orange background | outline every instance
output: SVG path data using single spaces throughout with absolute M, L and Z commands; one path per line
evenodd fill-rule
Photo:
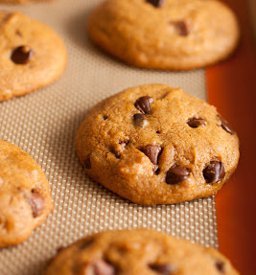
M 217 106 L 218 109 L 231 124 L 237 132 L 240 139 L 241 159 L 236 173 L 217 196 L 217 214 L 220 249 L 224 254 L 230 258 L 233 263 L 242 274 L 247 275 L 256 275 L 256 164 L 256 129 L 256 39 L 254 39 L 252 25 L 250 19 L 248 1 L 242 0 L 224 0 L 236 13 L 240 22 L 242 36 L 240 46 L 234 55 L 227 61 L 207 69 L 206 76 L 209 102 Z

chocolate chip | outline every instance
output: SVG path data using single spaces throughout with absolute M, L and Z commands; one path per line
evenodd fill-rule
M 23 65 L 27 64 L 30 60 L 32 56 L 33 52 L 31 48 L 28 46 L 20 46 L 13 50 L 13 51 L 11 55 L 11 59 L 14 63 L 18 64 Z
M 219 117 L 221 121 L 221 127 L 227 132 L 232 135 L 236 132 L 232 129 L 232 128 L 230 124 L 229 125 L 228 121 L 223 118 L 219 116 Z
M 225 266 L 224 262 L 220 261 L 217 261 L 215 264 L 216 269 L 221 273 L 225 273 Z
M 177 32 L 180 36 L 188 36 L 189 34 L 189 29 L 187 23 L 185 21 L 179 20 L 181 21 L 172 21 L 171 23 L 175 28 Z
M 140 149 L 150 160 L 154 165 L 157 165 L 158 163 L 158 159 L 162 150 L 161 146 L 157 145 L 146 145 L 145 147 L 141 147 Z
M 198 128 L 200 126 L 204 126 L 206 125 L 206 121 L 202 118 L 193 117 L 191 118 L 187 121 L 187 124 L 192 128 Z
M 136 114 L 134 114 L 133 119 L 134 125 L 139 127 L 143 128 L 147 126 L 148 122 L 146 119 L 146 116 L 142 114 L 138 113 Z
M 103 120 L 107 120 L 108 118 L 108 116 L 107 115 L 103 115 Z
M 84 159 L 83 165 L 85 169 L 91 169 L 91 163 L 90 156 L 89 154 L 85 160 Z
M 121 153 L 117 151 L 116 150 L 114 147 L 110 147 L 110 152 L 115 155 L 116 158 L 119 159 L 121 158 Z
M 143 96 L 136 100 L 135 104 L 134 104 L 135 106 L 141 113 L 146 114 L 150 114 L 151 112 L 151 105 L 153 102 L 153 98 L 152 98 L 148 96 Z
M 164 1 L 165 0 L 147 0 L 145 1 L 151 4 L 156 7 L 161 7 L 163 5 Z
M 171 275 L 171 274 L 174 270 L 173 266 L 169 264 L 150 264 L 149 267 L 151 269 L 159 274 L 164 275 Z
M 191 172 L 189 168 L 183 167 L 179 165 L 173 165 L 169 170 L 167 173 L 166 178 L 166 183 L 169 184 L 176 184 L 181 182 L 187 179 L 189 176 Z
M 40 194 L 38 190 L 32 188 L 31 195 L 29 198 L 29 202 L 31 206 L 33 217 L 35 218 L 41 215 L 42 212 L 44 208 L 45 203 L 43 198 L 41 194 Z
M 85 274 L 102 275 L 114 275 L 116 274 L 115 269 L 111 264 L 106 262 L 106 261 L 99 259 L 96 261 L 88 267 L 88 266 L 86 267 L 84 275 Z
M 216 183 L 223 179 L 225 175 L 225 170 L 223 165 L 222 162 L 218 161 L 211 161 L 206 167 L 203 171 L 203 175 L 206 181 L 206 183 Z

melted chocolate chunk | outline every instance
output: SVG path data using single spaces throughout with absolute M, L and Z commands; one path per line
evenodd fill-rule
M 212 161 L 204 168 L 203 173 L 203 175 L 207 183 L 211 184 L 216 183 L 220 181 L 224 178 L 225 174 L 225 170 L 222 162 L 218 161 Z
M 23 65 L 27 64 L 30 60 L 32 56 L 33 52 L 31 48 L 27 46 L 20 46 L 13 50 L 13 51 L 11 55 L 11 60 L 16 64 Z
M 45 203 L 44 199 L 38 190 L 34 189 L 32 189 L 30 199 L 29 197 L 29 202 L 31 206 L 33 217 L 35 218 L 41 215 L 44 208 Z
M 174 270 L 173 266 L 169 264 L 151 264 L 150 263 L 149 268 L 152 270 L 156 272 L 158 273 L 156 274 L 165 275 L 171 275 L 171 274 Z
M 140 149 L 150 160 L 154 165 L 157 165 L 158 164 L 158 160 L 161 152 L 162 150 L 161 146 L 157 145 L 147 145 L 144 147 L 140 148 Z
M 224 262 L 223 262 L 219 260 L 219 261 L 216 262 L 215 265 L 216 268 L 219 272 L 224 274 L 225 272 L 225 266 Z
M 114 156 L 118 159 L 122 158 L 121 157 L 121 153 L 117 151 L 114 147 L 111 147 L 110 150 L 111 153 L 115 155 Z
M 139 114 L 134 114 L 133 118 L 133 122 L 135 126 L 142 128 L 145 128 L 143 127 L 147 126 L 148 122 L 146 119 L 146 116 L 143 114 L 137 113 Z
M 188 36 L 189 34 L 189 29 L 187 23 L 185 21 L 179 20 L 181 21 L 172 21 L 171 23 L 175 28 L 177 32 L 180 36 Z
M 164 4 L 164 0 L 147 0 L 145 1 L 151 4 L 156 7 L 160 7 Z
M 151 105 L 153 102 L 153 98 L 152 98 L 148 96 L 143 96 L 136 100 L 135 104 L 134 105 L 141 113 L 146 114 L 150 114 L 151 112 Z
M 188 125 L 192 128 L 198 128 L 200 126 L 204 126 L 206 125 L 206 121 L 202 118 L 192 117 L 194 118 L 190 118 L 187 122 Z
M 229 125 L 228 121 L 221 117 L 219 117 L 221 121 L 221 127 L 227 132 L 232 135 L 236 133 L 235 132 L 232 128 L 230 124 Z
M 173 165 L 168 171 L 166 175 L 166 183 L 169 184 L 173 185 L 182 182 L 188 178 L 191 172 L 189 168 L 183 167 L 179 165 Z
M 96 275 L 114 275 L 116 274 L 115 269 L 111 264 L 106 262 L 105 260 L 100 259 L 96 260 L 96 261 L 89 265 L 84 266 L 82 269 L 83 272 L 80 274 L 85 274 L 85 275 L 89 274 Z

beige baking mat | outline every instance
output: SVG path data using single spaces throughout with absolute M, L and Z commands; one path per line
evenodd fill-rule
M 212 198 L 171 206 L 143 207 L 125 201 L 94 183 L 86 178 L 74 152 L 74 134 L 89 107 L 102 99 L 127 87 L 152 82 L 165 83 L 175 86 L 180 86 L 192 94 L 201 98 L 205 98 L 205 84 L 204 71 L 180 73 L 149 71 L 131 68 L 111 59 L 93 48 L 86 39 L 85 24 L 87 15 L 91 7 L 95 6 L 99 1 L 95 0 L 57 0 L 53 3 L 20 7 L 8 7 L 8 9 L 18 9 L 52 26 L 64 37 L 69 51 L 69 64 L 65 74 L 60 81 L 48 88 L 24 97 L 0 104 L 0 138 L 11 141 L 30 153 L 42 166 L 51 184 L 53 197 L 55 204 L 55 210 L 44 225 L 37 229 L 29 240 L 18 247 L 0 250 L 0 275 L 21 275 L 40 274 L 44 267 L 46 262 L 55 252 L 56 248 L 70 243 L 88 233 L 108 229 L 134 227 L 150 227 L 209 246 L 217 246 L 215 206 Z

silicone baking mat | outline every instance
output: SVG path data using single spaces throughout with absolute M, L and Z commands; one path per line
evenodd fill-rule
M 59 0 L 51 3 L 13 7 L 1 5 L 1 9 L 16 10 L 23 11 L 27 14 L 50 25 L 62 35 L 66 43 L 69 54 L 69 61 L 67 69 L 60 81 L 50 87 L 24 97 L 5 102 L 0 104 L 0 137 L 16 144 L 31 154 L 43 168 L 50 182 L 55 206 L 54 212 L 43 226 L 35 230 L 31 238 L 22 245 L 0 251 L 0 275 L 40 274 L 44 268 L 47 261 L 55 252 L 58 247 L 67 245 L 86 234 L 107 229 L 142 227 L 152 228 L 208 246 L 217 247 L 215 203 L 213 198 L 175 205 L 168 206 L 144 207 L 129 203 L 87 179 L 74 151 L 74 135 L 87 110 L 100 100 L 128 87 L 148 83 L 164 83 L 183 88 L 188 92 L 201 98 L 206 98 L 204 70 L 178 73 L 151 71 L 132 68 L 111 59 L 94 48 L 86 38 L 86 19 L 90 9 L 100 2 L 95 0 Z

